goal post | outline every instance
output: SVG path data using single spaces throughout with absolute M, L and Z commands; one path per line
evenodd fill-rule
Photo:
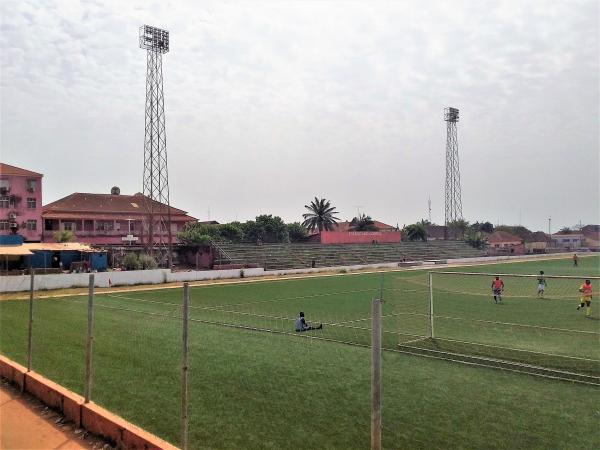
M 423 330 L 423 337 L 398 343 L 401 350 L 447 359 L 458 359 L 464 362 L 508 368 L 512 370 L 542 373 L 547 376 L 573 378 L 600 384 L 600 305 L 580 290 L 588 279 L 594 291 L 600 292 L 600 276 L 568 276 L 537 274 L 521 274 L 433 271 L 428 273 L 428 330 Z M 424 319 L 422 310 L 412 320 Z M 502 287 L 494 292 L 494 287 Z

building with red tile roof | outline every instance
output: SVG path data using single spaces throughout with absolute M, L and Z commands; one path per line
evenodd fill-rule
M 77 241 L 97 245 L 119 245 L 135 243 L 140 244 L 145 243 L 149 239 L 148 234 L 149 211 L 151 205 L 153 211 L 166 210 L 166 206 L 139 193 L 132 195 L 122 195 L 117 187 L 113 187 L 110 194 L 80 193 L 74 193 L 44 206 L 42 216 L 44 224 L 43 237 L 45 241 L 53 241 L 55 232 L 66 230 L 73 232 Z M 170 206 L 171 228 L 174 243 L 177 243 L 176 234 L 181 231 L 187 222 L 197 222 L 195 218 L 188 215 L 185 211 Z M 155 217 L 154 236 L 155 243 L 159 241 L 159 227 Z M 169 230 L 161 230 L 164 240 Z
M 577 250 L 583 247 L 583 243 L 584 239 L 583 233 L 579 231 L 572 231 L 560 231 L 556 233 L 552 234 L 551 238 L 555 247 L 565 251 L 570 251 Z
M 526 253 L 532 254 L 535 253 L 546 253 L 552 242 L 551 238 L 545 233 L 541 231 L 537 231 L 529 234 L 525 237 L 524 242 Z
M 517 236 L 505 231 L 495 231 L 489 235 L 487 239 L 488 253 L 492 255 L 512 254 L 517 255 L 521 255 L 525 253 L 524 240 Z
M 353 231 L 352 228 L 353 225 L 351 221 L 342 221 L 344 222 L 339 222 L 332 227 L 334 228 L 330 231 L 343 232 Z M 389 225 L 379 221 L 373 220 L 373 223 L 377 231 L 383 232 L 390 231 L 398 231 L 395 226 Z
M 325 244 L 356 244 L 371 243 L 396 243 L 401 241 L 401 232 L 394 226 L 390 225 L 374 220 L 373 223 L 376 229 L 373 231 L 356 231 L 352 229 L 353 223 L 348 221 L 339 222 L 333 226 L 332 231 L 325 231 L 317 232 L 311 236 L 311 240 Z
M 600 225 L 587 225 L 581 228 L 581 232 L 583 236 L 583 245 L 592 251 L 600 251 Z

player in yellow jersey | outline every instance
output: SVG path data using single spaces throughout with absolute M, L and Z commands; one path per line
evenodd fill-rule
M 593 290 L 590 280 L 585 280 L 585 284 L 584 282 L 579 289 L 580 294 L 581 293 L 580 304 L 577 308 L 578 310 L 586 306 L 586 318 L 591 318 L 591 303 Z

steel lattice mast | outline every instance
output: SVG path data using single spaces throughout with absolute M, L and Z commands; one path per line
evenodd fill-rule
M 151 200 L 145 201 L 148 217 L 147 236 L 146 245 L 150 254 L 154 254 L 158 259 L 159 265 L 171 267 L 172 263 L 172 242 L 166 144 L 162 60 L 162 54 L 169 52 L 169 32 L 152 26 L 144 25 L 140 27 L 139 38 L 139 46 L 147 51 L 146 95 L 145 112 L 144 168 L 143 179 L 143 194 Z
M 457 130 L 457 123 L 459 120 L 459 110 L 452 107 L 444 108 L 444 119 L 447 124 L 446 163 L 445 202 L 445 225 L 463 219 L 462 209 L 460 174 L 458 149 Z

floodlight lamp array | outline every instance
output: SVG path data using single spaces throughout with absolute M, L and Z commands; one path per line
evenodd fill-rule
M 459 120 L 459 111 L 457 108 L 449 107 L 444 109 L 444 120 L 448 122 L 458 122 Z
M 147 25 L 140 26 L 139 37 L 139 44 L 140 48 L 161 53 L 167 53 L 169 50 L 169 32 L 165 30 Z

